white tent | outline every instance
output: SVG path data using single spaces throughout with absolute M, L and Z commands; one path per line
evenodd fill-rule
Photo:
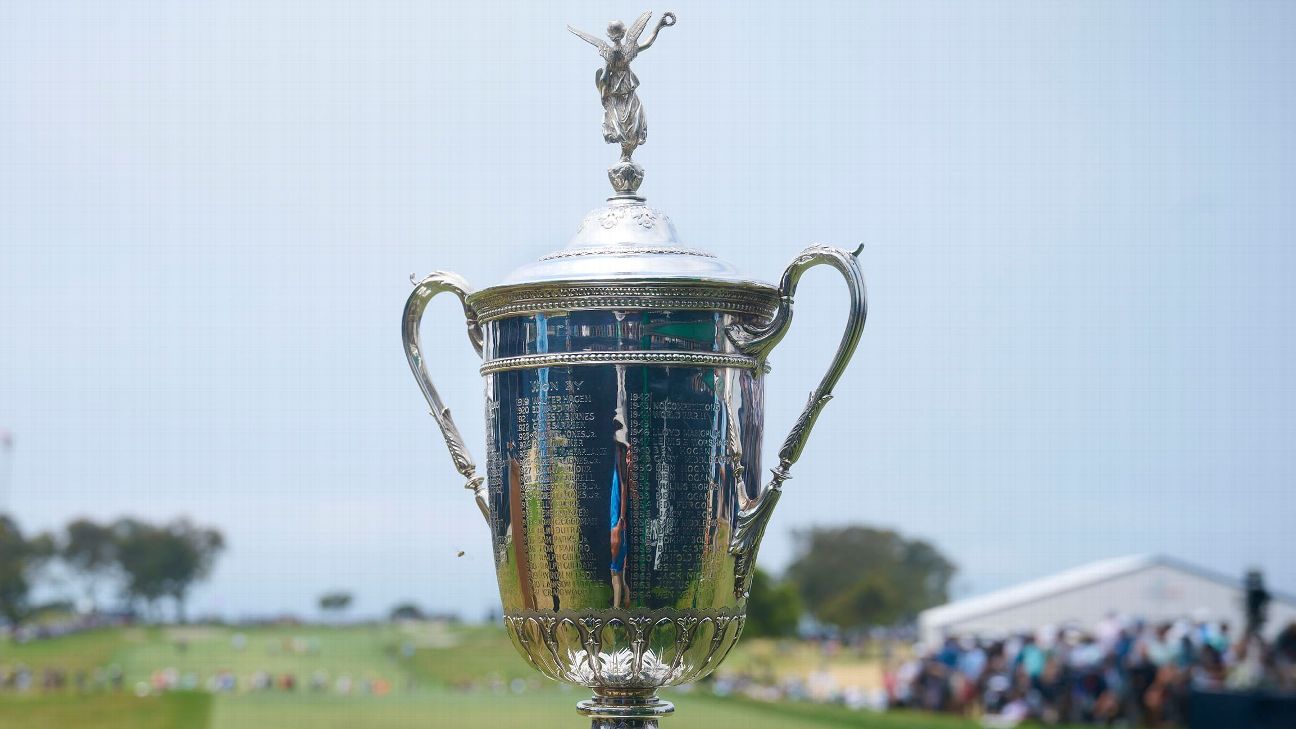
M 922 612 L 918 622 L 922 640 L 931 643 L 948 636 L 972 635 L 994 637 L 1038 629 L 1044 626 L 1076 626 L 1087 630 L 1112 613 L 1151 622 L 1180 619 L 1226 621 L 1237 635 L 1246 623 L 1242 582 L 1163 556 L 1140 555 L 1099 561 L 1009 588 L 939 606 Z M 1296 598 L 1273 593 L 1266 633 L 1272 635 L 1296 619 Z

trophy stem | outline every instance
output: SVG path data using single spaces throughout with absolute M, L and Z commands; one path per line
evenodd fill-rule
M 578 703 L 578 713 L 591 719 L 591 729 L 659 729 L 658 719 L 674 712 L 674 705 L 658 698 L 653 691 L 623 691 L 596 689 L 594 698 Z

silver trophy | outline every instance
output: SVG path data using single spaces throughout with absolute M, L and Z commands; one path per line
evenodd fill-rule
M 594 696 L 577 707 L 599 729 L 653 726 L 674 709 L 655 690 L 701 679 L 716 669 L 741 634 L 756 551 L 790 470 L 857 345 L 866 319 L 865 288 L 855 252 L 815 245 L 795 256 L 777 287 L 750 279 L 716 256 L 682 244 L 671 221 L 637 194 L 644 172 L 630 157 L 647 135 L 631 63 L 676 17 L 667 12 L 644 42 L 639 42 L 652 14 L 644 13 L 628 28 L 612 22 L 606 40 L 572 29 L 597 48 L 605 63 L 595 76 L 604 109 L 603 138 L 621 148 L 621 160 L 608 171 L 615 194 L 585 218 L 567 247 L 518 269 L 497 286 L 474 292 L 458 275 L 438 271 L 417 282 L 403 312 L 402 331 L 408 361 L 463 477 L 490 529 L 506 628 L 519 653 L 549 678 L 591 688 Z M 807 269 L 824 263 L 841 272 L 849 290 L 850 314 L 833 362 L 780 449 L 769 483 L 759 484 L 767 358 L 790 326 L 798 280 Z M 470 343 L 481 357 L 486 401 L 486 474 L 479 474 L 462 437 L 429 377 L 418 326 L 430 298 L 446 291 L 462 302 Z

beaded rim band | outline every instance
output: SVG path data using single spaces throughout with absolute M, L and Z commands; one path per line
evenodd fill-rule
M 772 317 L 781 304 L 778 289 L 763 284 L 719 284 L 700 282 L 624 281 L 556 284 L 529 284 L 495 287 L 477 292 L 468 296 L 468 303 L 476 313 L 479 323 L 530 313 L 582 310 L 698 310 L 742 314 L 766 319 Z
M 488 361 L 480 367 L 480 373 L 484 375 L 507 371 L 536 368 L 617 364 L 656 366 L 667 366 L 758 369 L 761 363 L 756 358 L 748 356 L 699 352 L 671 351 L 607 351 L 603 352 L 578 352 L 528 355 L 500 358 Z

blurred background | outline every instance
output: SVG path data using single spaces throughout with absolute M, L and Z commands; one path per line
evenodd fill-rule
M 864 245 L 871 315 L 857 358 L 819 422 L 761 552 L 762 573 L 747 637 L 717 680 L 682 697 L 672 726 L 1010 726 L 1020 721 L 1187 725 L 1192 692 L 1276 699 L 1296 687 L 1296 565 L 1291 364 L 1296 172 L 1296 7 L 1284 2 L 1025 2 L 725 3 L 673 7 L 680 18 L 635 65 L 652 134 L 635 158 L 648 170 L 642 193 L 672 217 L 684 239 L 771 281 L 805 244 Z M 594 52 L 563 26 L 597 32 L 648 8 L 625 3 L 226 2 L 7 2 L 0 6 L 0 618 L 0 727 L 495 726 L 511 717 L 574 723 L 577 694 L 539 683 L 503 637 L 488 542 L 401 356 L 396 327 L 411 271 L 456 270 L 479 288 L 566 242 L 585 212 L 602 204 L 615 151 L 600 140 Z M 798 321 L 771 361 L 766 432 L 779 439 L 829 359 L 845 315 L 833 273 L 811 272 L 798 295 Z M 483 431 L 480 380 L 453 303 L 434 303 L 424 337 L 452 344 L 435 355 L 432 372 L 471 443 Z

